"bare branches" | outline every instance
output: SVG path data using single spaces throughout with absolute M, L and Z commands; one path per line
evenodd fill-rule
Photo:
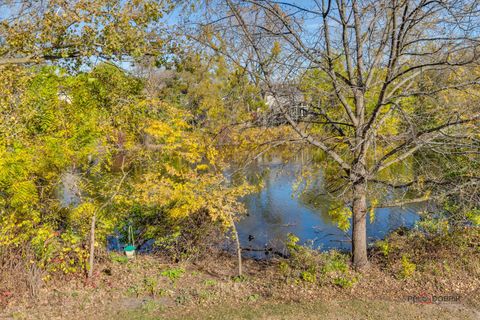
M 299 135 L 303 139 L 312 145 L 321 149 L 331 156 L 333 160 L 337 162 L 345 171 L 349 172 L 351 168 L 338 154 L 321 141 L 316 139 L 312 136 L 304 131 L 292 117 L 288 113 L 279 101 L 263 61 L 262 62 L 260 50 L 253 39 L 243 18 L 230 0 L 226 0 L 229 6 L 243 30 L 248 41 L 249 41 L 259 60 L 260 69 L 263 74 L 265 82 L 269 90 L 272 94 L 287 121 Z
M 211 27 L 228 36 L 222 38 L 225 56 L 244 68 L 275 102 L 275 112 L 279 111 L 302 140 L 322 150 L 336 163 L 348 172 L 348 179 L 374 180 L 379 172 L 408 159 L 418 151 L 443 148 L 456 152 L 451 144 L 446 142 L 445 134 L 466 130 L 473 131 L 478 120 L 478 111 L 471 106 L 461 107 L 468 100 L 459 96 L 473 96 L 472 89 L 480 85 L 480 12 L 473 3 L 463 0 L 436 1 L 432 0 L 388 0 L 376 1 L 318 0 L 311 3 L 259 0 L 226 0 L 226 10 L 222 11 L 221 17 L 234 16 L 230 19 L 211 19 Z M 280 95 L 283 87 L 292 87 L 303 97 L 305 118 L 295 119 L 288 113 L 298 102 Z M 446 99 L 449 94 L 456 100 L 454 109 Z M 274 43 L 277 51 L 272 55 Z

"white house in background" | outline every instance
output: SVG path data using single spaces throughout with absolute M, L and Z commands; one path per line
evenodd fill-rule
M 265 102 L 269 110 L 264 121 L 272 125 L 278 125 L 286 122 L 286 121 L 281 110 L 286 110 L 292 119 L 297 121 L 308 116 L 308 104 L 306 103 L 304 95 L 294 86 L 283 85 L 275 87 L 275 93 L 268 91 L 265 92 L 264 97 Z

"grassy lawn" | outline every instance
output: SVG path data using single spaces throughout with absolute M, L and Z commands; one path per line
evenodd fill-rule
M 277 302 L 270 303 L 264 302 L 209 307 L 186 309 L 181 311 L 165 310 L 148 304 L 142 307 L 126 311 L 121 311 L 110 317 L 120 319 L 186 319 L 223 319 L 227 320 L 236 319 L 311 319 L 341 320 L 352 319 L 358 320 L 369 319 L 407 320 L 412 319 L 453 319 L 457 320 L 468 319 L 480 319 L 480 313 L 472 309 L 468 309 L 459 305 L 448 304 L 436 305 L 426 305 L 389 301 L 371 301 L 350 300 L 346 301 L 318 301 L 307 303 L 293 303 L 281 304 Z

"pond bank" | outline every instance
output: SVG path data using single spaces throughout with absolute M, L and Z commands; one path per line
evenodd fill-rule
M 321 258 L 316 281 L 296 277 L 296 272 L 286 273 L 282 266 L 286 263 L 295 268 L 294 260 L 274 259 L 267 261 L 246 260 L 244 266 L 246 278 L 235 277 L 236 262 L 234 257 L 222 253 L 212 254 L 199 261 L 173 264 L 165 257 L 141 256 L 128 262 L 123 256 L 115 254 L 103 257 L 97 272 L 92 280 L 87 282 L 80 276 L 58 277 L 43 285 L 37 297 L 33 298 L 25 294 L 1 292 L 0 319 L 60 319 L 69 318 L 94 319 L 318 319 L 317 314 L 321 312 L 329 316 L 324 319 L 401 319 L 449 319 L 478 319 L 480 308 L 480 252 L 477 247 L 480 242 L 480 229 L 470 228 L 448 236 L 425 239 L 406 235 L 389 237 L 390 250 L 385 256 L 382 248 L 371 251 L 371 267 L 363 273 L 354 272 L 347 264 L 346 269 L 336 260 Z M 459 296 L 454 301 L 435 303 L 428 301 L 424 304 L 410 297 Z M 342 275 L 345 271 L 357 279 L 350 285 L 329 281 Z M 410 274 L 403 274 L 405 267 L 403 255 L 407 255 L 409 263 L 416 266 Z M 336 264 L 325 264 L 334 260 Z

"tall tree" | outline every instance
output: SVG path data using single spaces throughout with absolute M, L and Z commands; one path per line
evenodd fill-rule
M 128 1 L 112 0 L 106 1 L 90 0 L 70 1 L 56 0 L 42 1 L 28 0 L 16 1 L 0 1 L 0 66 L 59 61 L 72 63 L 75 67 L 82 63 L 114 59 L 118 61 L 150 55 L 156 55 L 160 54 L 165 42 L 165 29 L 164 18 L 173 8 L 173 2 L 168 0 L 154 0 Z
M 109 65 L 98 65 L 99 60 L 120 63 L 161 58 L 168 39 L 165 24 L 167 14 L 174 8 L 174 2 L 168 0 L 112 1 L 86 0 L 26 1 L 0 1 L 0 80 L 5 84 L 0 91 L 0 243 L 7 248 L 33 244 L 37 260 L 42 260 L 42 267 L 56 267 L 56 260 L 66 261 L 58 252 L 62 246 L 69 246 L 69 235 L 73 235 L 77 244 L 90 237 L 89 276 L 93 274 L 95 239 L 104 239 L 117 223 L 134 211 L 141 211 L 142 221 L 148 220 L 147 236 L 160 239 L 167 227 L 160 222 L 168 221 L 168 227 L 179 227 L 181 220 L 207 212 L 203 222 L 229 227 L 235 214 L 243 209 L 236 199 L 247 191 L 246 187 L 231 188 L 227 184 L 217 150 L 209 142 L 209 134 L 194 125 L 193 114 L 178 101 L 166 102 L 160 98 L 159 91 L 148 92 L 144 81 Z M 78 259 L 72 257 L 68 266 L 84 265 L 86 251 L 77 247 Z M 74 201 L 63 201 L 59 185 L 71 185 L 75 195 L 66 195 Z
M 413 156 L 441 149 L 444 154 L 469 152 L 478 153 L 478 125 L 480 118 L 480 109 L 470 101 L 476 98 L 480 77 L 478 65 L 480 53 L 480 5 L 478 1 L 452 0 L 433 1 L 425 0 L 389 0 L 373 1 L 339 0 L 292 1 L 244 0 L 207 1 L 205 14 L 200 18 L 198 14 L 192 17 L 200 28 L 193 28 L 191 38 L 208 47 L 211 52 L 224 55 L 234 65 L 242 67 L 273 101 L 275 107 L 302 140 L 323 152 L 337 169 L 337 175 L 343 179 L 343 187 L 335 193 L 345 195 L 353 213 L 352 240 L 353 263 L 358 269 L 368 265 L 367 250 L 366 219 L 372 187 L 384 185 L 395 187 L 397 179 L 386 172 L 398 165 L 414 166 Z M 298 119 L 292 116 L 290 110 L 299 94 L 285 95 L 285 88 L 295 88 L 303 97 L 308 117 Z M 464 96 L 453 104 L 446 97 L 454 91 Z M 419 199 L 407 199 L 411 201 L 425 200 L 427 195 L 421 195 Z M 417 180 L 402 183 L 406 185 Z
M 65 1 L 37 1 L 33 0 L 13 1 L 0 1 L 0 71 L 5 78 L 11 78 L 12 73 L 19 72 L 19 81 L 25 79 L 24 73 L 36 74 L 34 70 L 26 71 L 22 66 L 40 64 L 59 64 L 78 71 L 82 66 L 93 65 L 105 60 L 118 62 L 133 61 L 146 55 L 159 56 L 165 46 L 166 33 L 162 18 L 173 9 L 173 3 L 167 0 L 123 1 L 99 1 L 95 0 Z M 17 99 L 17 103 L 1 104 L 0 111 L 6 115 L 20 112 L 23 95 L 11 96 L 16 92 L 8 91 L 8 85 L 2 91 L 6 101 Z M 55 95 L 68 100 L 72 99 L 55 88 L 48 93 L 54 97 L 43 107 L 50 112 L 41 116 L 49 121 L 59 116 L 58 111 L 49 109 L 58 102 Z M 84 214 L 94 212 L 91 221 L 90 252 L 90 267 L 93 263 L 94 241 L 97 210 L 81 210 Z M 9 137 L 2 135 L 0 141 L 3 146 L 9 146 Z M 32 176 L 29 186 L 31 195 L 36 195 Z M 9 151 L 1 155 L 7 159 L 13 152 Z M 96 106 L 91 104 L 87 106 L 93 113 Z M 14 123 L 13 129 L 19 129 L 19 123 Z M 77 165 L 66 161 L 66 165 Z M 93 272 L 91 266 L 89 276 Z

